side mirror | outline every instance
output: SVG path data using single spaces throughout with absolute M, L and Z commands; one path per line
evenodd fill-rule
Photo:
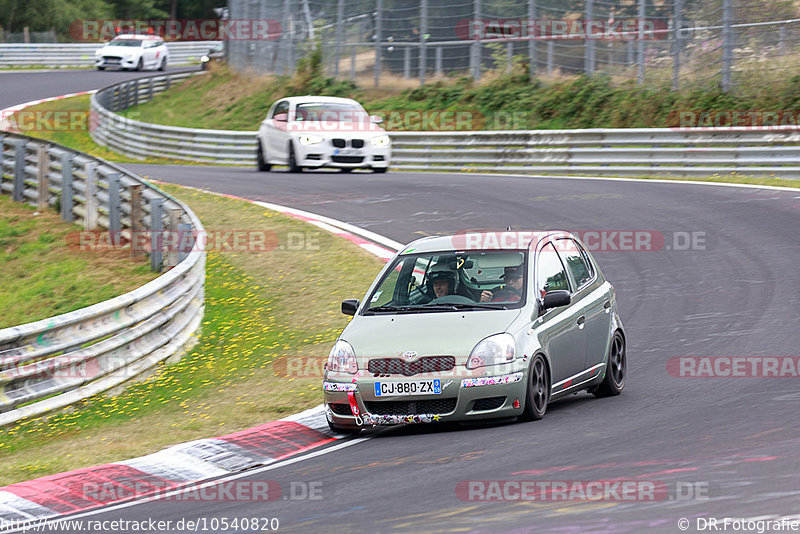
M 347 299 L 342 302 L 341 306 L 341 310 L 343 314 L 347 315 L 354 316 L 358 308 L 360 303 L 358 299 Z
M 370 123 L 375 124 L 379 124 L 383 123 L 383 118 L 378 115 L 370 115 L 369 117 Z
M 569 305 L 571 302 L 571 296 L 569 291 L 563 290 L 554 290 L 546 293 L 543 302 L 543 311 L 558 307 Z
M 273 120 L 277 122 L 287 122 L 288 118 L 288 113 L 279 113 L 275 115 L 274 114 Z

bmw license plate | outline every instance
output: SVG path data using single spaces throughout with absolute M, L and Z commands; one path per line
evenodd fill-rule
M 434 394 L 435 395 L 441 394 L 441 379 L 431 379 L 433 380 L 409 381 L 374 382 L 375 397 L 399 396 L 422 395 Z

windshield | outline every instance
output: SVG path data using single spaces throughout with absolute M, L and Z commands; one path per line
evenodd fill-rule
M 136 39 L 114 39 L 107 44 L 110 46 L 133 47 L 140 47 L 142 44 L 142 40 Z
M 309 103 L 307 104 L 299 104 L 296 109 L 296 116 L 295 120 L 299 121 L 344 122 L 354 122 L 362 119 L 367 116 L 364 109 L 357 106 L 344 103 Z
M 526 292 L 527 251 L 496 251 L 442 252 L 435 253 L 404 255 L 397 258 L 368 299 L 369 305 L 364 313 L 408 313 L 518 308 L 524 305 Z

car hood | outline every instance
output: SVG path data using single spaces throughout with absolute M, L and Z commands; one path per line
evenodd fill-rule
M 381 127 L 377 125 L 369 125 L 354 123 L 339 123 L 331 121 L 309 121 L 305 122 L 292 122 L 288 130 L 293 133 L 302 134 L 312 134 L 319 135 L 325 138 L 348 137 L 359 137 L 367 139 L 373 137 L 385 134 L 385 130 Z
M 488 336 L 506 331 L 521 310 L 508 310 L 469 311 L 465 312 L 436 312 L 430 313 L 359 316 L 348 324 L 340 338 L 351 344 L 359 361 L 359 368 L 365 368 L 367 360 L 377 357 L 396 357 L 405 351 L 416 351 L 420 357 L 436 355 L 450 355 L 465 360 L 478 342 Z
M 143 49 L 137 47 L 119 46 L 105 46 L 98 51 L 103 55 L 116 55 L 121 56 L 134 55 Z

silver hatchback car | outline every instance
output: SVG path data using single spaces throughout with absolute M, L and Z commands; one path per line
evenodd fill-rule
M 351 433 L 376 425 L 460 421 L 499 418 L 542 419 L 549 402 L 584 389 L 600 397 L 620 394 L 626 382 L 626 340 L 613 288 L 578 238 L 567 232 L 506 232 L 467 233 L 421 239 L 408 244 L 380 272 L 363 301 L 345 300 L 341 312 L 354 316 L 335 344 L 326 363 L 323 384 L 326 415 L 332 430 Z

